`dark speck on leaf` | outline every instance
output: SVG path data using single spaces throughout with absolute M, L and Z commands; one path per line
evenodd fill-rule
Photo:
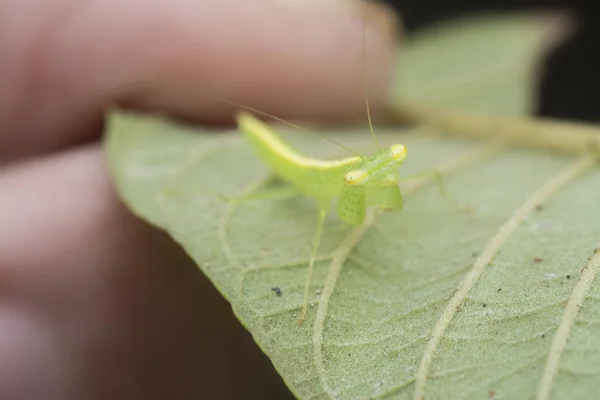
M 542 334 L 541 337 L 544 338 L 545 338 L 545 334 Z
M 534 263 L 539 263 L 543 261 L 543 259 L 539 257 L 535 257 L 533 260 Z
M 570 279 L 571 277 L 571 275 L 569 274 L 565 276 L 567 277 L 565 278 Z
M 487 304 L 484 303 L 482 306 L 483 308 L 487 307 Z
M 277 296 L 281 296 L 282 292 L 280 288 L 278 287 L 274 287 L 270 289 L 272 290 L 272 291 L 276 293 Z
M 496 291 L 499 292 L 503 290 L 500 288 Z
M 538 212 L 543 210 L 544 207 L 542 205 L 538 205 L 535 207 L 535 211 L 539 211 Z

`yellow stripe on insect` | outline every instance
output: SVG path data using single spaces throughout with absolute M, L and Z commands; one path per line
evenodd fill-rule
M 328 169 L 352 163 L 359 160 L 359 157 L 351 157 L 339 160 L 321 160 L 310 158 L 300 154 L 284 142 L 282 140 L 269 125 L 258 119 L 248 112 L 242 111 L 237 114 L 237 121 L 241 130 L 259 140 L 275 154 L 282 159 L 302 167 L 320 169 Z

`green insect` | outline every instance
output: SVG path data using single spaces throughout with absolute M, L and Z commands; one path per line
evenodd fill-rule
M 307 157 L 299 153 L 289 145 L 268 125 L 247 112 L 240 112 L 237 116 L 238 126 L 254 149 L 271 170 L 276 177 L 291 184 L 292 188 L 288 195 L 298 194 L 316 200 L 318 210 L 317 225 L 313 240 L 309 264 L 304 287 L 302 309 L 299 318 L 300 324 L 305 320 L 308 308 L 309 287 L 319 246 L 323 225 L 332 203 L 337 200 L 337 213 L 340 219 L 353 226 L 360 225 L 364 220 L 367 207 L 371 206 L 390 211 L 400 211 L 403 207 L 403 198 L 399 185 L 400 181 L 434 174 L 441 192 L 445 193 L 439 172 L 431 171 L 400 179 L 399 168 L 407 156 L 407 148 L 401 144 L 395 144 L 387 148 L 381 148 L 374 133 L 369 104 L 367 78 L 364 82 L 364 96 L 370 131 L 378 150 L 373 156 L 362 156 L 329 138 L 321 136 L 325 139 L 355 154 L 355 156 L 339 160 L 320 160 Z M 274 116 L 234 102 L 226 101 L 232 105 L 279 121 L 300 129 L 304 129 Z M 365 16 L 363 27 L 363 41 L 362 45 L 363 73 L 366 78 L 366 66 L 365 62 L 367 21 Z
M 367 208 L 372 207 L 390 211 L 400 211 L 403 207 L 403 197 L 398 183 L 409 179 L 424 177 L 427 172 L 409 177 L 400 177 L 399 168 L 407 156 L 407 148 L 400 143 L 382 149 L 379 145 L 373 129 L 369 106 L 367 78 L 364 82 L 364 96 L 370 132 L 378 150 L 373 156 L 363 156 L 325 136 L 318 135 L 356 155 L 339 160 L 319 160 L 302 155 L 283 140 L 271 126 L 252 115 L 257 114 L 276 120 L 301 130 L 307 130 L 275 116 L 233 101 L 210 96 L 214 100 L 229 104 L 245 111 L 238 112 L 237 119 L 239 128 L 256 153 L 266 164 L 277 178 L 290 184 L 277 197 L 305 196 L 316 200 L 318 210 L 316 230 L 313 240 L 303 294 L 302 309 L 299 318 L 300 324 L 305 320 L 308 308 L 309 287 L 320 242 L 324 222 L 333 202 L 337 200 L 337 213 L 340 219 L 352 226 L 360 225 L 364 221 Z M 366 75 L 365 56 L 367 24 L 365 17 L 363 28 L 363 74 Z M 439 172 L 431 171 L 437 179 L 440 191 L 444 192 Z M 241 201 L 253 195 L 233 199 L 217 194 L 221 198 L 231 201 Z
M 291 147 L 268 125 L 246 112 L 240 112 L 237 118 L 239 127 L 253 148 L 276 176 L 292 185 L 297 193 L 316 200 L 318 208 L 317 226 L 313 241 L 304 290 L 302 310 L 298 322 L 305 320 L 308 306 L 308 292 L 324 221 L 333 201 L 337 199 L 337 213 L 342 220 L 351 225 L 360 225 L 364 220 L 367 207 L 372 206 L 387 210 L 401 210 L 403 206 L 403 197 L 399 187 L 400 180 L 399 167 L 407 158 L 407 148 L 400 143 L 380 150 L 370 157 L 355 156 L 339 160 L 326 161 L 306 157 Z

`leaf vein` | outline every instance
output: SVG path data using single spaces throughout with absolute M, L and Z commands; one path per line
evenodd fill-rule
M 319 380 L 326 394 L 332 399 L 334 394 L 326 379 L 323 358 L 323 336 L 325 320 L 329 303 L 342 267 L 364 234 L 376 221 L 378 213 L 370 209 L 362 225 L 355 228 L 350 232 L 335 251 L 317 309 L 317 313 L 313 328 L 313 354 L 315 366 Z M 504 144 L 493 143 L 477 147 L 473 150 L 468 151 L 442 164 L 436 169 L 443 174 L 480 161 L 495 154 L 504 149 Z M 433 177 L 412 180 L 404 189 L 406 195 L 412 193 L 431 181 Z
M 513 213 L 486 245 L 469 273 L 457 288 L 455 293 L 442 313 L 432 332 L 431 337 L 424 352 L 416 377 L 414 396 L 414 400 L 421 400 L 424 396 L 424 391 L 434 354 L 451 321 L 456 313 L 459 306 L 463 303 L 471 289 L 498 253 L 501 247 L 531 213 L 557 191 L 578 176 L 592 167 L 596 162 L 596 158 L 591 156 L 584 156 L 573 163 L 547 181 Z
M 558 372 L 560 359 L 565 348 L 571 330 L 575 322 L 576 318 L 594 279 L 600 268 L 600 244 L 590 258 L 587 266 L 582 269 L 579 280 L 575 285 L 566 306 L 558 328 L 553 339 L 537 394 L 537 400 L 547 400 L 550 396 L 553 381 Z

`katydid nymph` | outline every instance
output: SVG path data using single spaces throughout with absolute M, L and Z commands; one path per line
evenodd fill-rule
M 399 186 L 400 179 L 399 167 L 407 157 L 407 148 L 401 144 L 396 144 L 378 151 L 371 157 L 354 156 L 338 160 L 325 161 L 307 157 L 299 153 L 282 140 L 280 136 L 269 126 L 246 112 L 240 112 L 237 118 L 239 127 L 253 148 L 270 169 L 275 176 L 293 185 L 301 195 L 315 199 L 318 207 L 317 226 L 313 241 L 304 290 L 302 308 L 298 322 L 303 322 L 307 314 L 309 286 L 319 245 L 323 225 L 328 211 L 333 201 L 337 199 L 337 215 L 349 225 L 359 225 L 363 222 L 367 206 L 373 206 L 388 210 L 401 210 L 403 206 L 403 198 Z
M 400 143 L 382 149 L 376 139 L 370 113 L 367 80 L 365 75 L 364 85 L 364 96 L 370 131 L 378 150 L 374 155 L 368 157 L 359 155 L 346 147 L 324 136 L 324 138 L 355 154 L 355 156 L 337 160 L 319 160 L 302 155 L 286 143 L 270 126 L 256 118 L 248 111 L 240 112 L 237 116 L 238 126 L 252 147 L 276 177 L 293 185 L 297 193 L 316 200 L 318 210 L 316 230 L 314 234 L 303 293 L 302 307 L 298 321 L 301 323 L 305 320 L 308 308 L 309 288 L 325 219 L 333 202 L 337 200 L 337 213 L 340 219 L 352 226 L 360 225 L 364 220 L 367 207 L 371 206 L 391 211 L 403 209 L 403 197 L 399 186 L 400 180 L 399 167 L 407 158 L 407 148 Z M 363 75 L 367 74 L 365 60 L 367 23 L 365 17 L 363 28 Z M 241 106 L 241 108 L 275 119 L 297 128 L 297 126 L 281 119 L 249 107 Z

